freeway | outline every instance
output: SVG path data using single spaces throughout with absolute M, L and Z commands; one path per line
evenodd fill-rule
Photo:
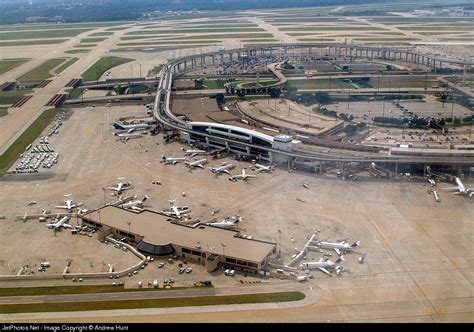
M 154 115 L 155 119 L 167 127 L 192 134 L 239 145 L 252 148 L 258 148 L 276 154 L 287 156 L 289 159 L 294 158 L 301 158 L 306 160 L 332 162 L 372 162 L 395 163 L 420 164 L 447 164 L 470 165 L 474 164 L 474 156 L 462 157 L 409 156 L 390 156 L 378 154 L 372 154 L 364 156 L 354 156 L 352 151 L 330 152 L 326 153 L 316 152 L 309 152 L 300 150 L 290 151 L 284 151 L 273 148 L 240 141 L 229 138 L 225 138 L 208 133 L 193 130 L 188 127 L 186 122 L 176 117 L 170 110 L 170 101 L 172 90 L 173 73 L 179 66 L 182 61 L 188 61 L 190 56 L 184 58 L 173 60 L 163 67 L 160 73 L 160 80 L 158 86 L 154 107 Z

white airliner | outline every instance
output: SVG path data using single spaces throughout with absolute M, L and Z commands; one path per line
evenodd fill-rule
M 341 251 L 343 252 L 347 251 L 351 251 L 358 247 L 360 243 L 360 241 L 358 241 L 350 245 L 345 241 L 342 241 L 338 243 L 334 243 L 321 241 L 318 244 L 321 248 L 326 249 L 332 249 L 339 255 L 341 255 Z
M 222 228 L 232 228 L 236 227 L 241 220 L 241 217 L 235 217 L 228 219 L 229 218 L 222 219 L 224 220 L 214 222 L 206 223 L 206 225 L 214 226 Z
M 128 133 L 114 133 L 115 136 L 122 138 L 139 138 L 141 137 L 141 133 L 130 133 L 126 132 Z
M 250 175 L 245 172 L 245 169 L 243 169 L 241 174 L 233 175 L 232 174 L 229 178 L 230 181 L 234 181 L 234 182 L 240 179 L 244 180 L 244 181 L 248 179 L 249 178 L 256 178 L 256 175 Z
M 199 160 L 191 162 L 185 162 L 186 166 L 191 168 L 198 167 L 204 169 L 204 167 L 203 165 L 207 163 L 207 159 L 203 159 Z
M 49 223 L 44 225 L 50 229 L 58 230 L 62 227 L 67 228 L 71 228 L 73 227 L 65 222 L 67 222 L 69 218 L 68 216 L 64 216 L 58 221 L 54 223 Z
M 174 165 L 179 162 L 184 162 L 188 159 L 185 157 L 166 157 L 162 155 L 161 158 L 160 162 L 164 162 L 166 164 L 170 164 L 172 163 Z
M 462 182 L 458 177 L 455 177 L 455 182 L 457 186 L 457 188 L 453 189 L 458 191 L 454 193 L 458 195 L 462 195 L 468 197 L 473 197 L 474 195 L 474 189 L 465 187 L 465 186 Z
M 177 218 L 181 218 L 183 214 L 186 214 L 190 212 L 192 210 L 187 206 L 179 206 L 175 205 L 175 200 L 169 200 L 171 210 L 167 211 L 165 210 L 161 210 L 161 213 L 163 213 L 169 216 L 174 216 Z
M 191 157 L 191 158 L 194 157 L 198 155 L 207 154 L 207 152 L 203 150 L 186 150 L 183 148 L 180 149 L 183 151 L 185 151 L 185 155 Z
M 319 261 L 306 262 L 300 265 L 300 268 L 304 270 L 311 270 L 318 269 L 325 273 L 329 275 L 331 275 L 331 271 L 335 271 L 338 275 L 341 268 L 340 263 L 344 260 L 342 255 L 341 257 L 334 262 L 330 260 L 324 260 L 321 257 Z
M 111 190 L 116 191 L 119 196 L 124 190 L 126 190 L 132 188 L 132 184 L 130 181 L 120 182 L 122 181 L 118 182 L 116 187 L 107 187 L 107 189 Z
M 81 203 L 77 203 L 72 200 L 66 200 L 65 203 L 65 205 L 61 205 L 55 206 L 56 208 L 65 209 L 69 211 L 77 207 L 79 207 L 83 205 L 82 201 Z M 66 195 L 64 196 L 68 196 L 70 195 Z
M 115 122 L 112 124 L 115 129 L 121 130 L 140 129 L 145 129 L 150 128 L 150 125 L 145 123 L 133 124 L 129 124 L 127 125 L 120 122 Z
M 261 172 L 272 172 L 274 170 L 274 166 L 272 165 L 266 166 L 258 164 L 253 165 L 256 167 L 256 172 L 260 173 Z
M 126 209 L 130 209 L 138 211 L 142 211 L 143 209 L 142 207 L 144 202 L 150 197 L 146 195 L 142 198 L 144 199 L 138 200 L 140 199 L 130 201 L 126 203 L 119 205 L 120 208 Z
M 222 173 L 226 173 L 230 175 L 229 170 L 233 169 L 235 166 L 232 164 L 227 164 L 223 163 L 223 165 L 219 167 L 213 167 L 209 168 L 212 172 L 218 174 Z

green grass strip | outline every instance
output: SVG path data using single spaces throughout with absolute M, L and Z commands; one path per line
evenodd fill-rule
M 109 32 L 106 31 L 102 32 L 93 33 L 87 36 L 90 37 L 94 37 L 105 36 L 109 36 L 113 35 L 113 32 Z
M 57 58 L 53 59 L 50 59 L 34 69 L 16 79 L 21 82 L 36 82 L 44 80 L 49 78 L 53 76 L 50 72 L 52 69 L 65 62 L 65 58 Z
M 4 60 L 0 61 L 0 74 L 2 74 L 9 71 L 14 68 L 30 60 L 28 59 L 11 59 L 7 60 Z
M 84 44 L 89 43 L 94 43 L 101 42 L 107 39 L 108 38 L 103 38 L 97 37 L 99 38 L 89 38 L 81 39 L 80 43 Z
M 60 74 L 62 72 L 67 68 L 73 64 L 80 59 L 74 57 L 69 59 L 59 67 L 55 70 L 56 74 Z
M 102 301 L 85 302 L 63 303 L 45 303 L 0 305 L 0 314 L 30 312 L 52 312 L 75 311 L 104 310 L 144 308 L 162 308 L 192 306 L 219 305 L 237 304 L 258 303 L 268 303 L 298 301 L 304 299 L 305 295 L 300 292 L 280 292 L 278 293 L 248 294 L 244 295 L 209 296 L 199 297 L 177 298 L 168 298 L 144 300 Z
M 18 158 L 20 154 L 24 152 L 27 146 L 33 142 L 51 122 L 56 114 L 61 113 L 67 111 L 64 109 L 55 108 L 44 111 L 23 133 L 10 147 L 4 154 L 0 156 L 0 176 L 2 176 L 13 164 Z
M 0 91 L 0 104 L 13 104 L 25 95 L 32 92 L 32 90 L 28 89 L 24 89 L 26 90 L 14 90 Z
M 103 57 L 85 71 L 82 76 L 85 81 L 90 81 L 97 80 L 104 73 L 111 68 L 130 62 L 135 60 L 133 59 L 117 57 Z
M 72 50 L 68 50 L 64 52 L 70 54 L 87 53 L 91 51 L 92 50 L 88 49 L 74 49 Z
M 8 108 L 0 108 L 0 117 L 5 116 L 8 114 Z
M 48 38 L 71 37 L 75 36 L 79 34 L 91 30 L 89 29 L 60 29 L 58 30 L 52 30 L 34 31 L 12 32 L 8 32 L 0 33 L 0 39 L 2 40 L 33 39 Z
M 67 39 L 49 39 L 41 40 L 43 39 L 39 39 L 35 40 L 27 40 L 3 42 L 0 42 L 0 47 L 17 46 L 24 46 L 39 45 L 58 44 L 67 41 Z

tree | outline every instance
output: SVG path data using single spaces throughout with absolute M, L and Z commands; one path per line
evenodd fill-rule
M 246 93 L 245 94 L 245 89 L 239 89 L 238 91 L 237 89 L 237 93 L 238 97 L 243 98 L 245 97 Z
M 276 98 L 280 97 L 281 93 L 281 89 L 272 89 L 270 92 L 271 99 L 272 98 Z
M 327 104 L 331 102 L 331 98 L 327 92 L 316 92 L 314 96 L 314 97 L 319 104 Z
M 224 94 L 220 93 L 219 94 L 215 94 L 217 95 L 215 96 L 217 104 L 221 104 L 224 103 L 225 98 Z

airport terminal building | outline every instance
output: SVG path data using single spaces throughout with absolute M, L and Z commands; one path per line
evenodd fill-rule
M 210 122 L 188 122 L 187 124 L 190 129 L 196 132 L 201 132 L 207 134 L 213 134 L 212 138 L 195 134 L 186 134 L 183 138 L 191 144 L 202 143 L 217 149 L 226 148 L 231 152 L 239 155 L 258 156 L 260 160 L 272 163 L 276 163 L 287 162 L 287 157 L 274 152 L 270 152 L 258 147 L 271 148 L 287 152 L 291 152 L 294 144 L 300 143 L 296 140 L 293 140 L 291 136 L 283 135 L 279 134 L 274 137 L 257 131 L 230 125 Z M 226 141 L 231 138 L 234 142 Z M 238 143 L 246 143 L 246 145 Z
M 276 243 L 245 238 L 237 231 L 199 224 L 194 227 L 168 221 L 166 216 L 150 210 L 144 210 L 138 213 L 126 210 L 113 206 L 106 206 L 81 216 L 83 224 L 102 229 L 107 235 L 111 233 L 126 238 L 137 245 L 137 249 L 146 255 L 161 256 L 174 254 L 187 259 L 202 263 L 208 272 L 214 271 L 222 266 L 232 268 L 240 271 L 257 274 L 265 267 L 270 256 L 276 252 Z

